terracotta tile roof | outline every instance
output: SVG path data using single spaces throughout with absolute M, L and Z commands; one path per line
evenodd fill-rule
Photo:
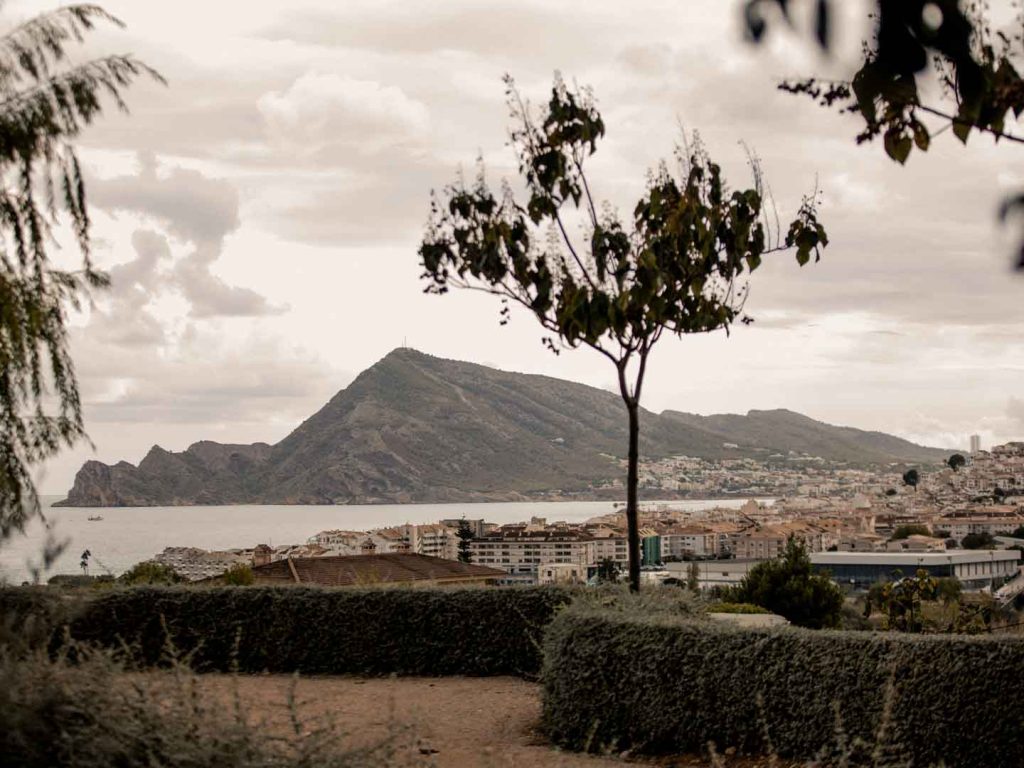
M 316 584 L 326 586 L 354 586 L 390 583 L 430 582 L 438 583 L 476 581 L 501 578 L 506 575 L 504 571 L 479 565 L 462 563 L 458 561 L 411 553 L 389 553 L 383 554 L 305 558 L 291 558 L 253 567 L 252 571 L 258 582 L 270 582 Z

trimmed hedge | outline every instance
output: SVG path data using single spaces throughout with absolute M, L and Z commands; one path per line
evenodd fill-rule
M 109 592 L 89 599 L 84 611 L 71 623 L 72 638 L 103 647 L 126 647 L 141 665 L 154 665 L 167 656 L 168 641 L 200 671 L 297 672 L 306 674 L 415 675 L 537 675 L 541 665 L 540 646 L 543 629 L 558 607 L 571 600 L 568 591 L 548 588 L 501 589 L 335 589 L 292 587 L 229 587 L 202 589 L 178 587 L 140 587 Z
M 795 629 L 746 629 L 653 616 L 645 619 L 575 609 L 559 612 L 547 630 L 545 643 L 543 724 L 553 742 L 576 750 L 629 749 L 651 753 L 700 752 L 712 742 L 720 749 L 734 747 L 742 752 L 808 759 L 858 740 L 870 745 L 882 744 L 882 753 L 904 764 L 960 766 L 1024 765 L 1024 713 L 1018 704 L 1024 686 L 1024 639 L 956 636 L 917 636 Z M 889 716 L 882 716 L 889 700 Z
M 63 630 L 81 610 L 82 601 L 64 594 L 58 589 L 47 587 L 14 587 L 0 589 L 0 645 L 22 650 L 42 648 L 61 642 L 63 638 Z

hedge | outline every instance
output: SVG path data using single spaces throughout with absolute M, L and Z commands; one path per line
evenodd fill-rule
M 40 648 L 63 641 L 63 628 L 69 624 L 82 608 L 82 601 L 64 594 L 58 589 L 47 587 L 16 587 L 12 588 L 0 588 L 0 645 L 22 650 Z
M 73 639 L 98 646 L 128 649 L 134 661 L 146 666 L 160 663 L 171 646 L 179 656 L 188 656 L 197 671 L 221 671 L 380 675 L 537 675 L 541 666 L 540 645 L 543 629 L 557 608 L 570 600 L 570 592 L 553 588 L 485 589 L 333 589 L 297 587 L 139 587 L 113 590 L 84 598 L 69 627 Z M 49 596 L 18 590 L 1 590 L 0 612 L 27 599 L 26 594 L 43 606 L 53 601 Z
M 703 751 L 712 742 L 721 750 L 734 746 L 743 753 L 806 759 L 822 756 L 823 750 L 844 751 L 842 741 L 878 745 L 886 756 L 899 764 L 961 766 L 1024 765 L 1024 711 L 1019 706 L 1020 691 L 1024 689 L 1024 639 L 1007 637 L 923 636 L 797 629 L 746 629 L 653 616 L 645 619 L 573 609 L 558 613 L 546 633 L 543 678 L 543 725 L 553 742 L 576 750 L 624 749 L 659 754 Z

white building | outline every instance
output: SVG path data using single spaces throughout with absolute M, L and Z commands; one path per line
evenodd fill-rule
M 706 529 L 697 527 L 669 529 L 660 533 L 661 558 L 663 562 L 669 559 L 680 559 L 685 556 L 710 557 L 717 555 L 718 551 L 718 534 Z
M 553 584 L 581 584 L 587 581 L 587 567 L 576 563 L 548 563 L 539 566 L 538 572 L 537 583 L 542 585 Z
M 521 526 L 506 526 L 485 537 L 471 541 L 470 548 L 473 563 L 505 570 L 509 576 L 504 583 L 534 584 L 539 582 L 541 566 L 551 564 L 572 564 L 580 567 L 585 574 L 587 565 L 597 562 L 595 542 L 590 536 L 576 532 L 530 531 Z
M 691 568 L 696 568 L 699 589 L 706 590 L 718 587 L 733 587 L 738 585 L 751 569 L 759 564 L 761 560 L 741 559 L 728 559 L 726 560 L 711 560 L 670 563 L 665 563 L 663 567 L 673 579 L 685 584 L 689 578 Z
M 170 567 L 180 576 L 190 581 L 194 581 L 220 575 L 236 564 L 251 564 L 251 554 L 243 550 L 209 551 L 193 547 L 168 547 L 152 559 L 157 563 Z

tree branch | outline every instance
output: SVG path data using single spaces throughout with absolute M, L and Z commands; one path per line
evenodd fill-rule
M 560 215 L 556 209 L 554 217 L 563 239 L 569 251 L 580 270 L 584 279 L 592 289 L 596 291 L 596 286 L 589 272 L 578 255 L 569 237 Z
M 582 183 L 592 224 L 595 229 L 598 227 L 598 220 L 595 206 L 586 176 L 583 170 L 583 162 L 578 158 L 574 156 L 573 160 Z
M 971 121 L 960 118 L 956 116 L 945 113 L 935 108 L 920 104 L 912 106 L 915 109 L 919 109 L 927 113 L 947 120 L 953 125 L 961 125 L 968 126 L 977 130 L 991 134 L 999 139 L 1003 139 L 1017 143 L 1024 144 L 1024 138 L 995 129 L 989 126 L 979 125 Z

